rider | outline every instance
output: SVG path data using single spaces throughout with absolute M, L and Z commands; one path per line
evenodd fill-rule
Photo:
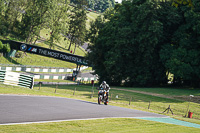
M 102 90 L 107 90 L 106 96 L 107 96 L 106 102 L 107 101 L 108 103 L 109 98 L 108 100 L 109 92 L 110 88 L 108 84 L 106 84 L 106 80 L 105 82 L 104 80 L 100 86 L 100 88 L 104 89 Z

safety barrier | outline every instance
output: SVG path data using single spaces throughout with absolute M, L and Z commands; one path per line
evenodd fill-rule
M 34 82 L 34 77 L 29 75 L 22 74 L 14 72 L 6 71 L 4 70 L 0 70 L 0 83 L 6 84 L 9 85 L 24 87 L 32 89 Z
M 86 81 L 84 82 L 95 80 L 93 81 L 97 81 L 99 79 L 96 77 L 89 77 L 91 78 L 85 77 L 77 77 L 76 81 Z
M 49 75 L 34 75 L 34 79 L 60 79 L 64 80 L 66 77 L 67 76 L 63 76 Z
M 23 66 L 7 66 L 9 67 L 4 66 L 0 66 L 0 71 L 13 71 L 17 72 L 18 70 L 18 72 L 22 71 L 27 72 L 41 72 L 45 73 L 46 71 L 46 73 L 55 72 L 59 73 L 60 72 L 74 72 L 72 71 L 76 69 L 60 68 L 47 68 L 33 67 L 27 66 L 29 67 Z M 41 75 L 37 74 L 39 75 L 33 75 L 34 79 L 61 79 L 63 80 L 67 78 L 66 76 L 62 76 L 50 75 Z M 93 80 L 95 81 L 98 79 L 95 77 L 77 77 L 76 81 L 89 81 Z M 88 67 L 88 66 L 84 66 L 79 69 L 82 70 L 89 68 Z
M 62 72 L 74 72 L 72 71 L 76 69 L 62 68 L 45 68 L 29 67 L 23 66 L 25 67 L 19 67 L 9 66 L 11 67 L 0 66 L 0 70 L 11 71 L 17 71 L 32 72 L 48 72 L 46 73 L 51 72 L 59 72 L 57 73 Z M 79 69 L 81 70 L 83 70 L 89 67 L 86 66 L 84 66 Z
M 34 79 L 53 79 L 51 80 L 58 79 L 62 79 L 63 80 L 67 78 L 66 76 L 62 76 L 48 75 L 34 75 Z M 76 81 L 86 81 L 84 82 L 92 81 L 92 80 L 96 81 L 99 79 L 96 77 L 78 77 L 77 76 Z

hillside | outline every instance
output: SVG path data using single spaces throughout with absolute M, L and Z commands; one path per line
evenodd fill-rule
M 76 66 L 77 65 L 69 62 L 67 62 L 58 60 L 51 58 L 38 55 L 31 54 L 27 53 L 25 54 L 21 52 L 18 53 L 23 55 L 22 56 L 21 58 L 15 58 L 17 57 L 11 58 L 5 58 L 4 56 L 0 55 L 0 64 L 8 64 L 27 65 L 36 66 L 53 67 L 60 67 L 71 68 L 75 68 Z M 60 34 L 60 38 L 59 42 L 54 42 L 55 45 L 54 50 L 56 50 L 69 53 L 74 51 L 74 45 L 71 46 L 71 50 L 69 51 L 68 49 L 69 45 L 69 41 L 67 40 L 63 40 L 66 38 L 61 35 Z M 35 45 L 47 48 L 49 48 L 49 46 L 47 40 L 49 39 L 50 35 L 50 30 L 48 29 L 42 29 L 40 33 L 40 38 Z M 86 24 L 88 30 L 89 28 L 89 24 L 92 20 L 93 22 L 98 15 L 99 14 L 92 12 L 88 12 L 87 15 L 87 19 Z M 75 55 L 85 56 L 85 50 L 81 47 L 80 46 L 76 48 Z M 8 37 L 4 37 L 0 36 L 0 39 L 10 38 L 11 40 L 15 40 L 15 39 Z

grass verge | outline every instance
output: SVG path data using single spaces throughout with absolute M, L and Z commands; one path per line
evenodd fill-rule
M 200 96 L 200 89 L 188 88 L 140 88 L 124 87 L 116 87 L 114 88 L 124 89 L 133 90 L 147 92 L 160 94 L 172 96 L 187 96 L 191 95 Z
M 131 133 L 135 132 L 140 133 L 169 133 L 175 132 L 184 133 L 192 132 L 193 133 L 199 133 L 200 129 L 180 126 L 175 125 L 156 122 L 136 119 L 120 118 L 121 119 L 110 118 L 108 119 L 88 120 L 72 121 L 62 122 L 50 123 L 34 124 L 14 125 L 5 126 L 5 125 L 0 126 L 1 130 L 0 129 L 0 133 L 5 133 L 3 132 L 10 133 L 20 133 L 24 132 L 28 133 L 31 132 L 31 133 L 35 132 L 44 133 L 46 132 L 51 133 L 55 132 L 64 133 L 64 132 L 71 133 L 75 132 L 78 133 L 87 132 L 94 133 L 92 132 L 98 133 L 102 133 L 102 132 L 106 133 L 110 132 L 121 133 Z

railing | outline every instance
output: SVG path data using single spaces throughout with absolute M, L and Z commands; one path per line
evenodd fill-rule
M 1 65 L 0 63 L 0 70 L 13 71 L 17 71 L 32 72 L 59 72 L 57 73 L 62 72 L 74 72 L 72 71 L 76 69 L 62 68 L 57 68 L 53 67 L 55 68 L 49 67 L 40 67 L 32 66 L 16 65 L 12 65 L 8 66 L 4 64 L 5 65 Z M 83 66 L 85 67 L 81 67 L 80 70 L 83 70 L 89 67 Z

